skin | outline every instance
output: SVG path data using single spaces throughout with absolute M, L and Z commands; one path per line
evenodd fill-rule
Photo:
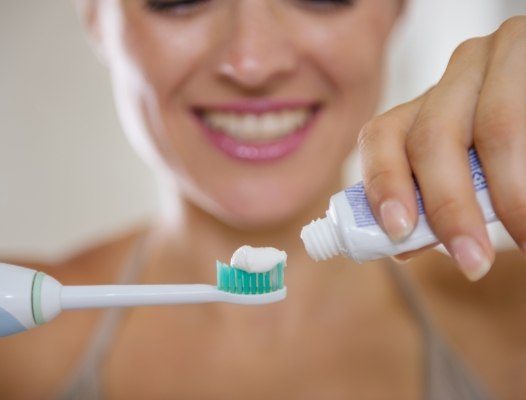
M 506 216 L 507 209 L 525 210 L 523 181 L 524 120 L 516 107 L 526 92 L 524 77 L 524 48 L 515 44 L 526 39 L 525 19 L 511 18 L 495 34 L 463 44 L 455 53 L 442 80 L 426 94 L 371 120 L 380 94 L 384 44 L 400 10 L 400 3 L 393 0 L 360 1 L 354 5 L 313 10 L 306 1 L 212 0 L 187 13 L 153 13 L 137 0 L 101 0 L 78 2 L 91 42 L 110 72 L 119 114 L 131 143 L 156 173 L 163 201 L 158 217 L 146 226 L 94 246 L 54 267 L 18 262 L 48 272 L 65 284 L 101 284 L 115 281 L 123 263 L 138 237 L 147 232 L 149 240 L 139 282 L 143 283 L 176 282 L 214 282 L 214 259 L 226 260 L 242 244 L 274 246 L 286 250 L 289 256 L 286 277 L 289 295 L 284 303 L 254 308 L 219 304 L 131 309 L 120 324 L 115 343 L 100 369 L 107 398 L 231 398 L 328 398 L 422 398 L 422 342 L 418 326 L 381 260 L 360 268 L 338 258 L 317 266 L 306 254 L 297 234 L 304 224 L 324 214 L 329 196 L 343 187 L 341 166 L 358 140 L 368 197 L 378 219 L 395 239 L 407 234 L 416 218 L 409 170 L 413 170 L 420 183 L 433 230 L 451 251 L 454 237 L 475 237 L 490 260 L 494 260 L 467 177 L 466 148 L 474 141 L 487 174 L 497 212 L 518 243 L 525 243 L 518 214 Z M 452 259 L 432 251 L 419 255 L 405 268 L 442 333 L 497 398 L 518 398 L 526 389 L 518 377 L 526 374 L 526 324 L 523 317 L 526 310 L 524 259 L 518 251 L 498 254 L 492 272 L 475 285 L 459 274 Z M 250 164 L 226 157 L 204 140 L 188 111 L 190 106 L 259 97 L 275 99 L 292 98 L 320 102 L 323 111 L 307 141 L 291 156 L 270 163 Z M 47 326 L 0 342 L 0 398 L 5 399 L 47 399 L 58 393 L 78 361 L 101 315 L 99 311 L 65 313 Z M 407 210 L 407 223 L 381 205 L 387 200 L 400 201 Z M 464 266 L 470 277 L 481 274 Z

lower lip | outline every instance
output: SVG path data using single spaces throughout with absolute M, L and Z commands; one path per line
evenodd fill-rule
M 251 162 L 256 162 L 271 161 L 283 158 L 295 152 L 301 145 L 309 134 L 318 114 L 318 110 L 314 110 L 304 125 L 287 135 L 271 141 L 257 143 L 244 141 L 232 137 L 222 132 L 214 130 L 209 126 L 197 115 L 195 115 L 205 135 L 211 142 L 214 146 L 230 157 L 240 160 Z

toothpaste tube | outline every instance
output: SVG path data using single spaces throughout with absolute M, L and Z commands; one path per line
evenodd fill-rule
M 354 185 L 332 196 L 330 200 L 329 208 L 326 213 L 326 217 L 313 221 L 302 229 L 301 238 L 309 255 L 316 261 L 325 260 L 341 254 L 358 262 L 362 262 L 399 254 L 405 252 L 418 249 L 438 241 L 428 224 L 420 192 L 416 186 L 418 210 L 419 217 L 415 229 L 408 238 L 401 242 L 392 242 L 378 224 L 373 215 L 366 197 L 363 182 Z M 477 199 L 487 223 L 498 221 L 491 204 L 485 176 L 476 152 L 472 147 L 468 153 L 472 179 Z

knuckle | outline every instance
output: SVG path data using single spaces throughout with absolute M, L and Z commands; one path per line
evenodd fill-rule
M 520 119 L 515 112 L 511 112 L 511 107 L 494 105 L 493 107 L 490 107 L 478 116 L 475 125 L 474 140 L 477 145 L 485 149 L 492 149 L 506 147 L 515 140 L 518 135 L 518 127 L 521 123 Z
M 360 152 L 363 150 L 367 150 L 370 144 L 378 134 L 378 130 L 377 125 L 375 119 L 373 119 L 365 124 L 360 131 L 357 140 L 358 147 Z
M 489 54 L 491 60 L 503 57 L 508 57 L 513 48 L 522 47 L 524 40 L 526 40 L 526 16 L 514 16 L 503 22 L 498 29 L 489 36 L 490 40 L 490 50 Z
M 389 129 L 389 122 L 385 116 L 379 116 L 374 118 L 364 125 L 360 132 L 358 136 L 358 146 L 360 152 L 369 150 L 370 147 L 379 141 L 383 133 Z
M 494 205 L 495 212 L 503 222 L 507 222 L 518 223 L 522 225 L 524 220 L 526 220 L 526 193 L 524 194 L 517 194 L 509 196 L 509 195 L 504 198 L 497 198 L 493 201 Z
M 440 138 L 441 133 L 438 121 L 434 121 L 434 118 L 427 117 L 421 119 L 417 122 L 407 138 L 406 143 L 406 149 L 409 160 L 413 162 L 418 162 L 427 157 L 429 153 L 437 144 L 437 138 Z
M 470 57 L 473 53 L 478 51 L 485 43 L 485 38 L 481 37 L 474 37 L 476 38 L 471 38 L 464 41 L 459 44 L 455 49 L 451 57 L 452 60 L 457 60 L 464 59 Z
M 364 182 L 365 188 L 367 195 L 368 200 L 374 205 L 378 204 L 387 197 L 389 183 L 392 182 L 393 174 L 392 170 L 388 169 L 379 169 L 369 173 L 369 174 L 364 176 Z
M 449 196 L 442 199 L 435 205 L 429 208 L 426 208 L 426 215 L 428 219 L 435 228 L 440 226 L 441 227 L 451 225 L 453 221 L 458 221 L 457 216 L 461 215 L 463 209 L 465 209 L 456 198 L 452 196 Z
M 514 16 L 509 18 L 502 23 L 499 28 L 495 33 L 498 39 L 506 39 L 515 38 L 526 35 L 526 16 Z
M 395 132 L 399 132 L 403 130 L 403 125 L 399 116 L 399 112 L 403 114 L 404 110 L 397 108 L 403 106 L 399 106 L 372 119 L 363 126 L 359 133 L 357 140 L 358 148 L 361 153 L 368 150 L 372 146 L 376 144 L 387 134 L 392 134 Z
M 477 59 L 481 52 L 487 52 L 487 51 L 493 39 L 489 36 L 479 36 L 481 37 L 476 37 L 465 40 L 456 47 L 451 56 L 451 62 L 454 63 L 462 61 L 469 60 Z

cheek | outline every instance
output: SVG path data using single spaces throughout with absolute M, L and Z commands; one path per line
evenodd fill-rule
M 374 114 L 379 100 L 382 81 L 382 72 L 384 48 L 387 33 L 383 34 L 372 25 L 372 21 L 364 17 L 351 24 L 348 22 L 331 28 L 329 32 L 316 32 L 312 37 L 309 48 L 310 58 L 320 73 L 324 75 L 331 88 L 330 109 L 332 123 L 336 132 L 340 132 L 339 144 L 347 152 L 353 148 L 359 130 Z
M 383 1 L 377 0 L 369 0 L 364 2 L 360 1 L 355 9 L 340 18 L 325 24 L 311 24 L 303 27 L 303 31 L 297 34 L 297 45 L 302 46 L 305 53 L 311 62 L 333 87 L 334 91 L 341 96 L 365 96 L 364 100 L 375 98 L 375 90 L 379 83 L 383 60 L 384 47 L 394 16 L 382 9 L 385 5 Z
M 367 25 L 362 28 L 358 27 L 353 28 L 341 29 L 337 37 L 346 38 L 346 40 L 332 40 L 332 46 L 321 46 L 320 42 L 316 48 L 320 49 L 317 55 L 318 62 L 334 86 L 338 95 L 356 100 L 362 98 L 353 106 L 370 104 L 376 97 L 376 89 L 380 81 L 383 49 L 383 41 L 378 40 L 375 35 L 367 35 Z M 361 32 L 360 38 L 355 37 L 355 32 Z
M 209 50 L 210 38 L 213 28 L 205 19 L 188 22 L 175 23 L 169 18 L 164 19 L 156 15 L 140 10 L 131 10 L 125 17 L 119 40 L 122 44 L 124 56 L 129 58 L 128 63 L 135 66 L 140 73 L 144 82 L 154 87 L 160 98 L 166 98 L 171 92 L 176 91 L 183 85 Z
M 190 135 L 186 134 L 188 121 L 187 108 L 188 103 L 184 96 L 184 89 L 193 78 L 196 70 L 210 50 L 210 39 L 214 27 L 204 21 L 193 21 L 176 25 L 169 19 L 164 20 L 154 15 L 150 15 L 134 6 L 123 7 L 120 26 L 113 26 L 109 31 L 112 55 L 110 65 L 118 111 L 125 130 L 138 152 L 150 160 L 152 156 L 156 158 L 156 163 L 171 164 L 178 164 Z

